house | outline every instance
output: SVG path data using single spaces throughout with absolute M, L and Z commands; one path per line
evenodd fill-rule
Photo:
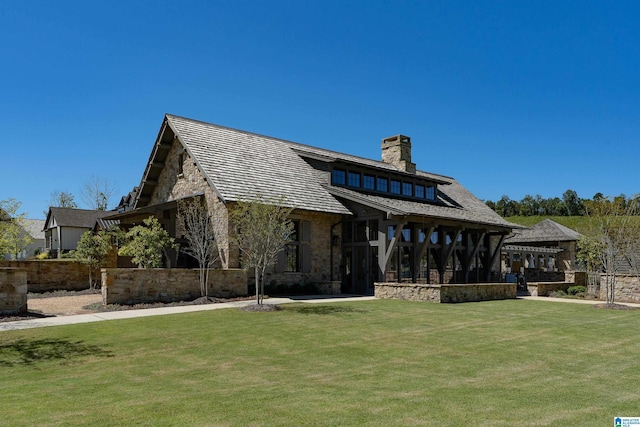
M 519 272 L 521 268 L 563 272 L 576 270 L 576 245 L 582 235 L 576 231 L 560 224 L 550 219 L 546 219 L 528 228 L 518 229 L 506 239 L 503 247 L 504 259 L 511 271 Z
M 45 250 L 49 251 L 52 256 L 59 257 L 64 253 L 76 249 L 78 243 L 83 233 L 92 230 L 96 224 L 97 219 L 106 217 L 114 214 L 114 212 L 55 207 L 50 207 L 43 228 L 45 239 Z
M 274 199 L 283 198 L 284 204 L 293 209 L 291 216 L 296 230 L 295 239 L 288 244 L 276 266 L 269 273 L 265 283 L 288 285 L 299 284 L 338 284 L 344 292 L 371 294 L 376 281 L 424 283 L 469 283 L 497 281 L 500 277 L 500 250 L 504 240 L 516 226 L 504 220 L 453 178 L 419 170 L 411 160 L 411 138 L 401 135 L 382 139 L 382 161 L 369 159 L 171 115 L 165 115 L 140 183 L 132 194 L 135 198 L 130 209 L 123 206 L 117 216 L 124 228 L 138 223 L 150 215 L 156 216 L 168 232 L 184 244 L 176 234 L 176 205 L 178 200 L 203 195 L 210 206 L 218 210 L 225 219 L 227 233 L 232 231 L 226 214 L 236 201 L 259 196 Z M 238 250 L 227 243 L 230 267 L 241 266 Z M 181 266 L 188 262 L 174 254 L 167 264 Z
M 23 260 L 33 256 L 43 251 L 44 249 L 44 234 L 43 230 L 44 220 L 36 219 L 22 219 L 23 235 L 29 235 L 33 241 L 18 255 L 18 260 Z M 0 212 L 0 220 L 6 220 L 7 216 L 5 212 Z M 10 260 L 15 256 L 10 254 L 5 254 L 5 259 Z M 2 218 L 4 213 L 4 219 Z

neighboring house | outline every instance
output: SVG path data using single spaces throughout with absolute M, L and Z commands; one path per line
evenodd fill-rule
M 26 247 L 18 256 L 17 260 L 23 260 L 32 257 L 38 253 L 42 252 L 44 249 L 44 236 L 43 227 L 46 220 L 32 219 L 23 219 L 23 230 L 24 234 L 28 234 L 33 239 L 31 244 Z M 5 259 L 9 260 L 14 258 L 12 254 L 5 254 Z
M 506 239 L 502 250 L 505 255 L 505 261 L 514 273 L 519 272 L 520 268 L 528 268 L 562 272 L 576 270 L 576 249 L 577 242 L 583 235 L 550 219 L 546 219 L 530 227 L 517 230 Z
M 50 207 L 43 227 L 45 238 L 45 250 L 48 250 L 52 256 L 59 257 L 64 253 L 76 249 L 77 245 L 83 233 L 92 230 L 96 224 L 97 219 L 106 217 L 114 214 L 114 211 L 101 211 L 54 207 Z
M 115 216 L 125 229 L 154 214 L 173 237 L 184 243 L 176 233 L 176 201 L 203 194 L 209 205 L 220 209 L 224 217 L 236 201 L 260 195 L 272 199 L 284 198 L 284 204 L 293 208 L 291 216 L 296 230 L 295 239 L 288 244 L 266 282 L 276 284 L 341 283 L 343 292 L 373 293 L 373 282 L 470 283 L 496 281 L 500 276 L 500 249 L 505 238 L 518 226 L 505 221 L 453 178 L 417 170 L 411 159 L 411 142 L 409 137 L 399 135 L 382 140 L 382 162 L 175 116 L 166 115 L 147 163 L 131 210 L 123 208 Z M 229 267 L 240 267 L 238 250 L 231 244 L 224 249 L 230 254 Z M 178 266 L 186 264 L 178 259 Z

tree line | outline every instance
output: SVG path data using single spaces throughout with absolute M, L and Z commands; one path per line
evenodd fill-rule
M 485 201 L 486 205 L 503 217 L 518 216 L 587 216 L 591 207 L 595 204 L 604 203 L 610 203 L 623 209 L 629 206 L 636 206 L 640 205 L 640 196 L 636 196 L 628 197 L 623 194 L 613 197 L 607 197 L 599 192 L 594 195 L 592 199 L 584 199 L 579 197 L 576 191 L 569 189 L 563 193 L 562 197 L 544 198 L 540 195 L 533 196 L 528 194 L 523 197 L 520 201 L 510 199 L 507 195 L 503 195 L 500 200 L 494 201 L 489 200 Z

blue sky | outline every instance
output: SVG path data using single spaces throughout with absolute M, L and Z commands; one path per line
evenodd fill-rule
M 481 199 L 498 200 L 504 193 L 517 201 L 527 194 L 555 197 L 570 188 L 586 199 L 598 192 L 609 195 L 639 193 L 640 138 L 640 2 L 634 1 L 290 1 L 45 1 L 9 0 L 0 2 L 0 64 L 2 149 L 0 153 L 0 199 L 17 198 L 30 218 L 42 217 L 53 191 L 71 191 L 82 208 L 81 188 L 93 176 L 106 179 L 118 190 L 112 204 L 139 183 L 165 112 L 379 160 L 381 138 L 401 133 L 412 137 L 414 161 L 420 169 L 454 177 Z

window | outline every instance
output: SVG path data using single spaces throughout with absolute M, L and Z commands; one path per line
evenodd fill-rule
M 428 186 L 426 189 L 426 198 L 430 200 L 435 200 L 435 187 L 431 186 Z
M 390 183 L 390 192 L 394 194 L 401 194 L 401 182 L 396 180 L 391 180 Z
M 363 188 L 369 190 L 375 190 L 375 177 L 370 175 L 363 175 Z
M 286 260 L 285 261 L 284 272 L 300 272 L 300 221 L 295 220 L 292 221 L 293 225 L 293 230 L 291 236 L 290 235 L 291 241 L 285 245 L 284 252 Z
M 377 190 L 381 192 L 388 192 L 388 180 L 385 178 L 377 177 Z
M 404 182 L 402 184 L 402 195 L 405 196 L 412 196 L 413 194 L 412 189 L 413 191 L 413 185 L 412 183 Z
M 186 153 L 183 151 L 181 151 L 178 156 L 178 175 L 179 177 L 183 176 L 184 170 L 184 163 L 186 159 Z
M 422 185 L 420 185 L 416 184 L 414 188 L 414 194 L 416 198 L 419 198 L 424 199 L 425 197 L 425 187 Z
M 345 185 L 346 183 L 346 172 L 343 170 L 338 169 L 334 169 L 332 172 L 332 184 L 337 185 Z
M 348 175 L 348 185 L 352 187 L 360 187 L 360 175 L 359 173 L 349 172 Z

